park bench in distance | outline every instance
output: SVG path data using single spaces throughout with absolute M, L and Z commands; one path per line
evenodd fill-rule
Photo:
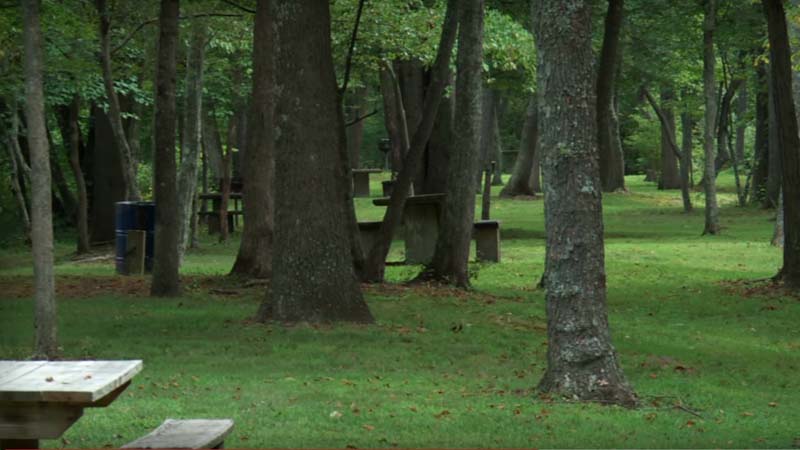
M 192 449 L 211 448 L 220 449 L 224 448 L 224 440 L 231 431 L 234 424 L 233 420 L 227 419 L 191 419 L 185 420 L 167 419 L 157 428 L 148 434 L 121 447 L 128 449 Z

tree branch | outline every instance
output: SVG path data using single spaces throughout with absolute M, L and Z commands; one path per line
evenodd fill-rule
M 345 124 L 345 128 L 352 126 L 376 114 L 380 111 L 376 109 L 366 115 L 360 116 Z
M 253 14 L 257 13 L 256 12 L 256 11 L 234 2 L 230 0 L 221 0 L 222 2 L 242 11 Z
M 683 159 L 682 152 L 680 151 L 674 138 L 674 131 L 672 128 L 663 112 L 651 94 L 645 86 L 642 86 L 641 91 L 651 106 L 658 117 L 661 124 L 667 131 L 668 142 L 676 157 L 681 160 Z
M 346 91 L 349 81 L 355 44 L 363 10 L 364 5 L 366 0 L 359 0 L 356 18 L 354 24 L 349 47 L 346 59 L 343 83 L 340 89 L 340 94 L 343 95 Z

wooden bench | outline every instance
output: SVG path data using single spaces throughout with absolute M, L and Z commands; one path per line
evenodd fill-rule
M 204 219 L 208 227 L 208 234 L 214 234 L 219 233 L 220 227 L 219 211 L 200 211 L 198 213 L 199 217 Z M 230 210 L 227 215 L 229 233 L 235 231 L 236 226 L 238 223 L 238 217 L 243 215 L 243 211 L 236 211 Z
M 476 241 L 476 259 L 479 261 L 500 262 L 500 222 L 496 220 L 482 220 L 474 223 L 473 232 L 473 236 Z
M 211 448 L 220 449 L 224 448 L 224 440 L 232 430 L 234 423 L 231 419 L 193 419 L 185 420 L 167 419 L 157 428 L 148 434 L 125 445 L 121 448 L 136 449 L 165 449 L 169 448 L 180 449 L 192 449 Z

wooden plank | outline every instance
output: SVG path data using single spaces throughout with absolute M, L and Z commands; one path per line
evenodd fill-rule
M 89 404 L 98 401 L 132 379 L 142 368 L 142 360 L 132 360 L 130 361 L 60 361 L 48 362 L 21 376 L 0 383 L 0 402 L 57 402 L 71 404 Z M 15 362 L 23 365 L 27 362 Z
M 4 439 L 57 439 L 76 421 L 82 416 L 83 408 L 78 406 L 38 402 L 26 403 L 8 403 L 0 404 L 0 436 Z
M 146 236 L 147 232 L 143 230 L 128 230 L 125 258 L 125 262 L 128 275 L 144 275 L 145 271 L 145 252 Z
M 0 361 L 0 385 L 1 385 L 25 375 L 33 371 L 47 363 L 47 361 Z
M 233 428 L 234 422 L 229 419 L 193 419 L 185 420 L 167 419 L 156 429 L 147 435 L 125 445 L 121 448 L 147 448 L 154 449 L 177 448 L 195 449 L 206 448 L 218 448 Z

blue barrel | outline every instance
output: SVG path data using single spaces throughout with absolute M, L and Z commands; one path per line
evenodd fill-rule
M 129 230 L 146 230 L 145 262 L 145 268 L 148 272 L 152 270 L 154 249 L 155 205 L 153 202 L 127 202 L 117 202 L 115 205 L 115 225 L 116 247 L 115 264 L 117 273 L 122 274 L 128 274 L 129 271 L 125 263 L 125 257 Z

